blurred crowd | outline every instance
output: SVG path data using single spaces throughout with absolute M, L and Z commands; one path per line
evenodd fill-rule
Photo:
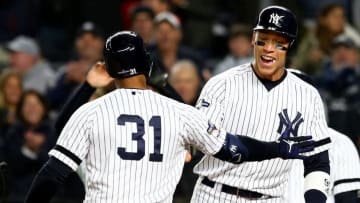
M 187 104 L 194 105 L 203 85 L 209 78 L 230 68 L 253 60 L 252 42 L 252 27 L 258 11 L 269 4 L 278 4 L 289 8 L 295 12 L 299 20 L 300 30 L 296 42 L 289 52 L 287 67 L 301 70 L 313 77 L 316 86 L 322 96 L 326 110 L 329 126 L 349 136 L 358 148 L 360 147 L 360 55 L 360 1 L 350 0 L 289 1 L 261 0 L 256 1 L 216 0 L 154 0 L 94 1 L 80 1 L 71 5 L 65 0 L 48 1 L 44 0 L 0 0 L 0 169 L 0 202 L 22 202 L 34 176 L 48 157 L 47 153 L 54 145 L 58 136 L 54 129 L 54 123 L 61 108 L 72 93 L 86 78 L 86 73 L 95 62 L 102 60 L 102 52 L 106 37 L 116 31 L 126 29 L 135 31 L 141 35 L 155 65 L 151 78 L 154 82 L 166 80 L 171 85 Z M 193 160 L 185 165 L 184 173 L 176 192 L 175 201 L 188 203 L 196 178 L 192 171 L 193 166 L 201 157 L 201 153 L 192 150 Z M 84 195 L 83 184 L 78 175 L 73 174 L 55 198 L 54 202 L 80 202 Z M 99 90 L 93 98 L 99 97 L 107 91 Z

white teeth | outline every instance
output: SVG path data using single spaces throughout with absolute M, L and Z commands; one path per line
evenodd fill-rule
M 260 56 L 265 60 L 274 60 L 274 58 L 266 56 Z

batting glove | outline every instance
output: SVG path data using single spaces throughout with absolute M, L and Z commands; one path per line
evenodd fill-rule
M 315 142 L 316 141 L 312 140 L 312 136 L 308 136 L 290 137 L 291 125 L 289 125 L 282 134 L 278 141 L 279 143 L 279 147 L 280 157 L 284 159 L 304 159 L 308 156 L 301 155 L 301 153 L 309 152 L 313 150 Z

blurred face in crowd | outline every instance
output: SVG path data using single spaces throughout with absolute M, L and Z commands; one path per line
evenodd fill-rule
M 77 38 L 75 44 L 77 52 L 80 58 L 87 60 L 96 61 L 102 58 L 102 53 L 104 44 L 104 40 L 100 37 L 94 35 L 90 33 L 85 33 L 83 34 Z
M 25 95 L 21 111 L 23 117 L 25 121 L 31 125 L 37 125 L 40 123 L 44 116 L 45 112 L 45 107 L 44 105 L 38 97 L 37 95 L 31 93 L 26 95 Z
M 332 58 L 334 65 L 335 68 L 347 67 L 351 67 L 355 68 L 359 63 L 359 50 L 353 47 L 349 47 L 344 45 L 339 45 L 335 48 L 334 49 L 332 54 Z
M 132 27 L 133 31 L 137 32 L 144 40 L 144 43 L 147 45 L 153 36 L 154 28 L 153 19 L 150 17 L 148 13 L 144 12 L 139 12 L 134 18 L 132 23 Z
M 245 57 L 249 55 L 252 50 L 252 48 L 251 39 L 244 35 L 239 35 L 229 40 L 229 45 L 228 45 L 232 54 L 233 55 L 237 57 Z
M 327 27 L 332 32 L 338 34 L 343 32 L 345 25 L 345 12 L 343 8 L 339 6 L 335 6 L 337 7 L 333 7 L 327 14 L 327 15 L 321 17 L 321 23 Z
M 39 57 L 25 52 L 10 52 L 10 63 L 11 67 L 23 74 L 30 70 L 33 65 L 37 62 L 38 58 Z
M 143 0 L 142 2 L 146 5 L 150 7 L 155 13 L 156 14 L 158 14 L 162 12 L 167 11 L 169 10 L 169 6 L 167 2 L 167 0 Z
M 171 69 L 169 81 L 172 86 L 180 95 L 186 104 L 190 104 L 190 105 L 194 104 L 194 103 L 197 98 L 201 82 L 196 71 L 196 67 L 191 63 L 187 63 L 185 62 L 183 63 L 179 63 L 175 64 L 173 68 Z
M 261 78 L 273 81 L 280 79 L 284 72 L 284 68 L 286 59 L 286 55 L 287 51 L 283 49 L 289 48 L 289 43 L 287 38 L 275 32 L 271 32 L 257 31 L 253 33 L 253 40 L 252 42 L 254 46 L 254 59 L 255 57 L 254 70 Z
M 177 48 L 179 43 L 180 43 L 181 37 L 181 32 L 180 30 L 175 28 L 167 22 L 166 21 L 162 21 L 164 22 L 160 22 L 157 26 L 156 39 L 157 44 L 159 49 L 164 51 Z
M 4 96 L 5 102 L 10 105 L 17 105 L 19 102 L 21 96 L 22 90 L 22 85 L 21 78 L 17 75 L 10 75 L 10 76 L 6 78 L 2 87 L 2 92 Z

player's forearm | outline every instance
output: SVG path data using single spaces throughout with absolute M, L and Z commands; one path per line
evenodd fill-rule
M 225 143 L 218 153 L 213 156 L 220 159 L 224 161 L 235 163 L 241 163 L 245 161 L 261 161 L 269 159 L 281 157 L 279 143 L 275 142 L 265 142 L 254 139 L 249 137 L 236 135 L 227 134 L 225 139 Z
M 80 87 L 75 90 L 75 91 L 67 101 L 59 114 L 58 118 L 55 122 L 56 134 L 59 136 L 61 132 L 66 123 L 74 112 L 77 109 L 82 105 L 86 103 L 94 92 L 95 90 L 89 83 L 85 81 Z
M 306 203 L 324 203 L 326 202 L 329 185 L 330 173 L 330 167 L 328 151 L 325 151 L 318 154 L 309 157 L 304 160 L 304 164 L 305 172 L 304 170 L 305 182 L 305 193 L 304 195 Z
M 72 171 L 70 167 L 67 166 L 60 161 L 55 158 L 51 157 L 41 169 L 38 173 L 34 179 L 32 184 L 28 192 L 25 202 L 28 203 L 36 203 L 40 202 L 45 203 L 49 202 L 56 192 L 59 185 L 61 185 Z
M 247 146 L 249 153 L 249 155 L 246 161 L 261 161 L 281 157 L 279 143 L 273 142 L 267 142 L 261 141 L 248 137 L 244 136 L 240 136 L 241 139 L 243 143 Z

